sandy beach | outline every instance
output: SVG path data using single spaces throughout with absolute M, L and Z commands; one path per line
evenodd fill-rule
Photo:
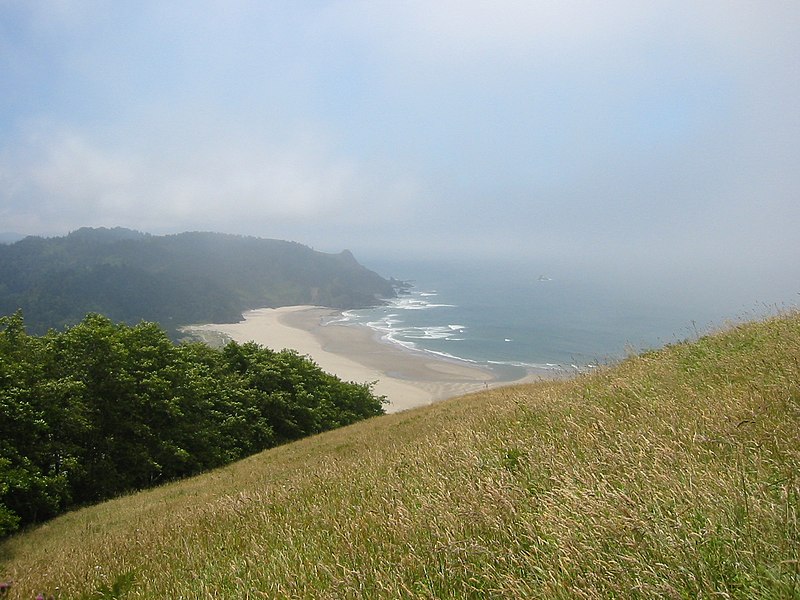
M 374 392 L 388 398 L 387 412 L 395 412 L 509 382 L 499 382 L 490 370 L 408 349 L 390 342 L 382 341 L 376 332 L 365 326 L 352 324 L 328 323 L 339 312 L 332 309 L 309 306 L 294 306 L 274 309 L 264 308 L 245 312 L 243 321 L 233 324 L 207 324 L 188 327 L 184 330 L 210 342 L 230 339 L 240 343 L 252 341 L 276 350 L 288 348 L 310 357 L 323 369 L 347 381 L 362 382 L 376 382 Z

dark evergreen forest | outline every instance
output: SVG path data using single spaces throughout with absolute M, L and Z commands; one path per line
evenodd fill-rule
M 37 336 L 28 334 L 21 311 L 0 321 L 0 537 L 26 525 L 41 522 L 69 509 L 207 470 L 283 443 L 383 413 L 383 399 L 374 395 L 370 384 L 348 383 L 322 371 L 315 363 L 291 350 L 276 352 L 257 345 L 231 343 L 219 350 L 200 343 L 175 344 L 158 324 L 143 321 L 134 326 L 117 323 L 102 315 L 90 314 L 75 326 Z
M 50 238 L 28 237 L 13 244 L 0 244 L 0 315 L 10 316 L 22 308 L 29 331 L 38 334 L 78 323 L 89 313 L 104 314 L 114 321 L 133 325 L 143 320 L 158 323 L 176 340 L 180 326 L 194 323 L 239 321 L 243 311 L 252 308 L 307 304 L 339 308 L 353 308 L 375 305 L 382 298 L 394 297 L 393 284 L 359 264 L 349 251 L 329 255 L 293 242 L 223 234 L 198 232 L 157 236 L 120 228 L 82 228 L 63 237 Z

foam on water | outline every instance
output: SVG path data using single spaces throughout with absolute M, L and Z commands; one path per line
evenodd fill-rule
M 380 333 L 382 339 L 402 346 L 408 349 L 427 353 L 436 356 L 473 365 L 480 365 L 498 372 L 500 376 L 511 378 L 522 376 L 526 370 L 548 368 L 542 365 L 516 360 L 490 360 L 490 356 L 482 356 L 474 350 L 482 341 L 471 333 L 472 328 L 464 321 L 451 318 L 459 315 L 459 306 L 455 303 L 438 300 L 439 291 L 412 289 L 398 298 L 386 300 L 386 304 L 375 308 L 345 311 L 340 317 L 329 322 L 354 323 L 365 325 Z M 456 348 L 467 350 L 471 343 L 473 354 L 463 353 Z M 503 336 L 497 338 L 500 343 L 504 340 Z M 446 350 L 441 344 L 449 345 Z M 454 347 L 453 342 L 459 342 Z
M 624 357 L 629 351 L 656 347 L 691 337 L 694 323 L 710 323 L 719 315 L 717 307 L 689 306 L 671 300 L 667 294 L 646 294 L 640 286 L 582 272 L 558 271 L 553 265 L 480 263 L 443 263 L 399 260 L 374 267 L 377 272 L 403 280 L 414 279 L 415 283 L 408 291 L 376 308 L 347 311 L 335 320 L 341 323 L 357 323 L 371 327 L 384 339 L 410 349 L 486 367 L 510 375 L 523 376 L 526 370 L 583 370 Z M 542 272 L 550 273 L 546 280 L 540 277 Z

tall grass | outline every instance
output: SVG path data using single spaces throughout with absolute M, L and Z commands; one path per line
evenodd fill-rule
M 31 598 L 40 591 L 71 599 L 133 571 L 135 580 L 125 598 L 639 598 L 800 598 L 800 316 L 793 314 L 631 358 L 619 365 L 568 381 L 502 388 L 372 420 L 275 449 L 203 476 L 78 511 L 9 540 L 0 547 L 0 576 L 15 580 L 10 598 Z

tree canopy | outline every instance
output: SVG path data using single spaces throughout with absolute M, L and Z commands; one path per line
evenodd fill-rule
M 19 309 L 23 309 L 29 330 L 38 334 L 80 322 L 87 313 L 95 312 L 131 325 L 143 320 L 157 322 L 175 339 L 180 326 L 194 323 L 239 321 L 243 311 L 252 308 L 307 304 L 341 308 L 368 307 L 395 294 L 392 283 L 360 265 L 349 251 L 333 254 L 323 253 L 293 242 L 223 234 L 198 232 L 156 236 L 121 228 L 82 228 L 63 237 L 45 238 L 29 237 L 10 245 L 0 244 L 0 315 L 10 315 Z
M 54 516 L 70 508 L 210 469 L 274 446 L 383 413 L 383 398 L 374 395 L 370 383 L 348 383 L 322 371 L 313 361 L 290 350 L 274 351 L 252 343 L 231 343 L 219 350 L 200 343 L 175 344 L 158 324 L 145 322 L 130 326 L 93 313 L 62 332 L 52 330 L 40 337 L 28 334 L 20 311 L 0 319 L 0 478 L 0 535 Z

